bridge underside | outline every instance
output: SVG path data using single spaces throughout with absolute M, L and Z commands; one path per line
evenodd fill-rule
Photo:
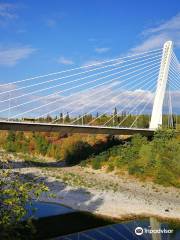
M 15 122 L 11 121 L 11 122 L 0 121 L 0 130 L 22 131 L 26 131 L 45 132 L 58 132 L 63 134 L 68 133 L 75 133 L 94 134 L 98 134 L 119 135 L 131 135 L 138 134 L 138 133 L 144 136 L 151 136 L 154 134 L 154 130 L 137 128 L 123 128 L 99 126 L 71 125 L 55 124 L 39 123 L 19 122 Z

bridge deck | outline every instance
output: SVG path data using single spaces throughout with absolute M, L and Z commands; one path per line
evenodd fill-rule
M 77 125 L 58 124 L 44 123 L 38 123 L 24 122 L 4 121 L 0 121 L 0 130 L 24 131 L 29 131 L 46 132 L 50 132 L 71 133 L 78 133 L 95 134 L 99 134 L 120 135 L 131 135 L 139 133 L 140 134 L 144 136 L 151 136 L 154 134 L 154 130 L 139 128 L 128 128 L 97 126 Z

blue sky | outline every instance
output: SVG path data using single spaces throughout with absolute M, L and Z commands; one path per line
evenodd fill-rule
M 98 60 L 109 58 L 113 58 L 131 51 L 141 51 L 157 48 L 162 45 L 162 42 L 169 38 L 175 41 L 177 52 L 180 45 L 180 1 L 176 0 L 157 0 L 145 1 L 123 0 L 52 0 L 40 1 L 30 0 L 24 0 L 22 1 L 0 1 L 0 62 L 1 82 L 20 79 L 28 76 L 70 68 L 76 65 L 81 65 Z M 151 43 L 148 42 L 150 38 Z
M 0 83 L 5 83 L 23 79 L 29 77 L 73 68 L 109 59 L 150 50 L 160 48 L 166 40 L 173 40 L 175 45 L 175 52 L 180 58 L 180 1 L 176 0 L 153 0 L 149 1 L 141 0 L 55 0 L 41 0 L 5 1 L 0 1 Z M 53 89 L 54 94 L 53 98 L 60 98 Z M 13 113 L 24 110 L 20 108 Z M 37 97 L 33 95 L 31 98 Z M 20 101 L 25 101 L 25 98 Z M 85 101 L 82 97 L 82 101 Z

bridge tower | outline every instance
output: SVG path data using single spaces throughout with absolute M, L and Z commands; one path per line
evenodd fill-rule
M 173 46 L 173 42 L 171 41 L 166 41 L 163 47 L 163 51 L 160 68 L 159 74 L 157 82 L 157 86 L 154 100 L 153 107 L 152 111 L 150 124 L 149 128 L 152 129 L 156 129 L 162 126 L 162 116 L 163 104 L 166 88 L 168 77 L 169 70 L 172 54 Z

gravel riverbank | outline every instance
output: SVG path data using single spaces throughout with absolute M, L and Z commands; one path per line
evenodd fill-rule
M 40 180 L 44 180 L 47 184 L 52 192 L 56 194 L 56 198 L 47 198 L 47 196 L 43 196 L 42 200 L 60 203 L 73 208 L 74 209 L 87 211 L 102 215 L 119 219 L 125 219 L 140 216 L 153 216 L 168 219 L 180 220 L 180 189 L 172 187 L 164 187 L 147 182 L 141 182 L 134 178 L 132 178 L 126 175 L 117 176 L 112 173 L 107 173 L 97 170 L 75 166 L 76 167 L 52 168 L 39 168 L 35 167 L 21 168 L 16 170 L 24 174 L 30 174 L 34 177 L 36 176 Z

